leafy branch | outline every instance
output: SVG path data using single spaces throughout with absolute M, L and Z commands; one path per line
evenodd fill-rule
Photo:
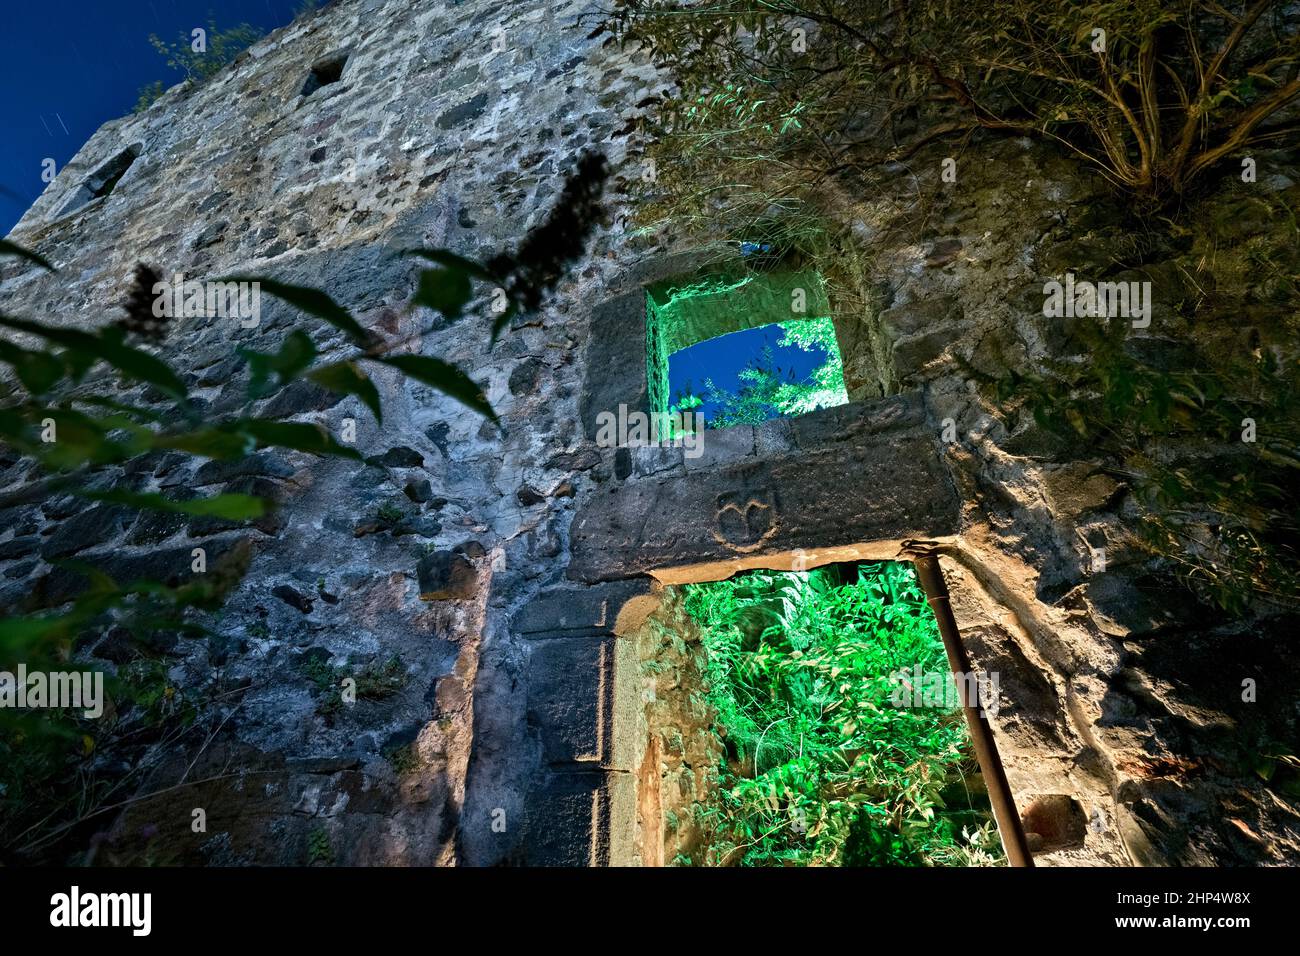
M 493 340 L 514 316 L 539 307 L 583 251 L 602 213 L 599 200 L 609 171 L 602 155 L 580 157 L 556 208 L 522 239 L 518 252 L 503 252 L 484 265 L 441 249 L 413 251 L 436 266 L 419 271 L 410 309 L 429 309 L 442 317 L 415 334 L 391 342 L 369 329 L 324 291 L 261 275 L 231 275 L 215 282 L 257 282 L 261 290 L 343 334 L 344 344 L 323 350 L 307 327 L 291 329 L 275 352 L 234 349 L 249 371 L 244 408 L 237 414 L 212 415 L 191 394 L 169 341 L 170 319 L 154 312 L 156 271 L 138 266 L 121 319 L 90 332 L 56 322 L 0 314 L 0 363 L 8 367 L 13 393 L 0 404 L 0 449 L 10 461 L 19 456 L 30 463 L 24 485 L 1 496 L 5 504 L 22 504 L 69 492 L 103 507 L 221 519 L 237 526 L 269 514 L 277 505 L 267 497 L 241 493 L 173 497 L 112 479 L 117 468 L 152 453 L 179 453 L 189 459 L 235 462 L 263 449 L 281 449 L 316 456 L 361 460 L 358 450 L 337 440 L 324 426 L 255 413 L 256 404 L 301 379 L 339 395 L 356 397 L 380 424 L 384 418 L 380 392 L 370 375 L 375 368 L 389 369 L 441 393 L 500 426 L 501 421 L 480 386 L 456 364 L 418 351 L 425 334 L 469 308 L 476 284 L 500 290 L 505 305 L 493 317 Z M 52 560 L 56 571 L 82 578 L 81 588 L 50 597 L 37 585 L 17 605 L 0 608 L 0 671 L 86 668 L 73 657 L 89 636 L 119 628 L 143 651 L 157 633 L 207 634 L 206 618 L 240 582 L 252 559 L 249 540 L 241 539 L 219 553 L 210 568 L 178 568 L 166 579 L 115 580 L 86 560 Z M 50 826 L 68 810 L 58 781 L 93 772 L 87 758 L 124 745 L 116 721 L 92 723 L 58 711 L 18 711 L 3 707 L 0 720 L 8 732 L 0 737 L 0 837 L 44 819 Z M 46 257 L 5 240 L 0 253 L 54 273 L 58 269 Z M 137 688 L 118 681 L 118 692 L 130 699 L 171 688 L 164 671 Z

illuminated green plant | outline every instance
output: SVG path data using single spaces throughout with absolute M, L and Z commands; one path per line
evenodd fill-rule
M 708 837 L 704 857 L 689 862 L 717 865 L 995 865 L 1002 857 L 985 805 L 963 787 L 964 776 L 975 772 L 962 716 L 955 708 L 902 708 L 890 703 L 897 671 L 945 672 L 947 665 L 935 623 L 909 565 L 865 565 L 858 580 L 842 583 L 833 568 L 805 573 L 756 572 L 727 581 L 686 586 L 685 611 L 699 625 L 706 654 L 707 698 L 726 751 L 714 797 L 694 810 Z
M 766 348 L 760 357 L 739 373 L 740 387 L 734 391 L 720 388 L 710 379 L 706 381 L 706 399 L 719 407 L 710 424 L 716 428 L 742 424 L 756 425 L 774 417 L 792 416 L 847 403 L 848 399 L 833 323 L 828 317 L 779 324 L 784 334 L 777 344 L 781 347 L 794 347 L 809 352 L 821 351 L 825 357 L 821 364 L 800 379 L 789 373 L 783 374 L 774 364 L 771 350 Z

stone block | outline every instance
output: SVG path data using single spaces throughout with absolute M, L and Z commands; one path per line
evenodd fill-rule
M 755 453 L 755 427 L 746 425 L 739 425 L 721 429 L 708 429 L 699 437 L 701 454 L 694 458 L 684 458 L 686 470 L 689 472 L 715 469 L 722 465 L 753 457 Z
M 802 452 L 740 462 L 711 471 L 696 471 L 679 478 L 647 479 L 598 490 L 576 514 L 571 533 L 573 557 L 568 573 L 573 580 L 594 581 L 738 556 L 952 535 L 959 529 L 956 496 L 916 400 L 898 397 L 862 406 L 844 406 L 791 421 Z
M 646 371 L 645 293 L 639 288 L 602 302 L 592 310 L 590 339 L 594 358 L 588 364 L 580 405 L 580 411 L 585 435 L 594 441 L 597 434 L 597 418 L 603 411 L 618 416 L 619 405 L 625 405 L 629 411 L 648 411 L 648 393 Z
M 198 486 L 211 485 L 244 477 L 278 477 L 283 480 L 294 475 L 294 468 L 283 459 L 266 453 L 261 453 L 229 462 L 214 460 L 204 463 L 194 475 L 188 484 Z
M 844 442 L 860 441 L 878 433 L 899 429 L 917 429 L 925 424 L 924 408 L 919 393 L 913 392 L 867 402 L 856 402 L 819 410 L 788 420 L 794 448 L 806 452 Z
M 957 337 L 957 331 L 948 329 L 941 329 L 901 339 L 894 343 L 891 354 L 895 372 L 902 381 L 919 371 L 926 365 L 940 356 L 944 351 Z
M 528 795 L 525 807 L 523 861 L 526 866 L 559 866 L 572 867 L 632 865 L 635 824 L 635 784 L 629 774 L 594 772 L 554 775 Z
M 772 457 L 791 453 L 796 449 L 791 419 L 775 418 L 754 427 L 755 454 L 759 457 Z
M 173 586 L 184 584 L 196 576 L 193 566 L 195 548 L 203 549 L 207 574 L 220 574 L 223 563 L 244 564 L 248 558 L 248 544 L 244 539 L 233 537 L 208 539 L 197 545 L 127 554 L 118 551 L 80 556 L 78 560 L 107 575 L 121 585 L 147 579 Z M 88 587 L 90 582 L 86 576 L 70 568 L 56 567 L 38 581 L 30 597 L 29 608 L 53 607 L 80 596 Z
M 632 462 L 632 474 L 638 477 L 646 477 L 681 473 L 685 459 L 683 447 L 668 445 L 646 445 L 630 449 Z
M 0 542 L 0 560 L 6 561 L 29 556 L 35 553 L 40 547 L 40 539 L 34 535 L 12 537 L 9 541 Z
M 1120 487 L 1113 479 L 1101 472 L 1099 465 L 1085 462 L 1074 462 L 1059 468 L 1053 469 L 1044 474 L 1044 483 L 1056 516 L 1067 519 L 1104 507 L 1112 501 Z
M 612 729 L 614 686 L 614 646 L 616 639 L 612 637 L 583 637 L 544 641 L 534 645 L 528 668 L 528 708 L 530 721 L 540 727 L 544 759 L 551 764 L 607 764 L 612 754 Z
M 933 331 L 950 326 L 953 322 L 961 320 L 962 312 L 959 300 L 954 295 L 930 295 L 883 311 L 880 315 L 880 323 L 886 335 L 892 340 Z
M 582 634 L 612 633 L 620 610 L 627 600 L 648 590 L 650 582 L 642 580 L 616 582 L 585 588 L 573 587 L 559 588 L 544 592 L 523 607 L 516 616 L 514 625 L 516 632 L 536 639 L 551 636 L 576 636 Z
M 423 556 L 416 567 L 421 599 L 426 601 L 447 600 L 468 600 L 474 598 L 478 588 L 478 570 L 464 555 L 451 551 L 438 551 Z
M 262 416 L 272 419 L 279 419 L 303 413 L 328 409 L 342 401 L 344 397 L 341 393 L 333 392 L 307 380 L 299 380 L 289 384 L 268 400 L 261 410 Z
M 47 560 L 56 560 L 108 541 L 121 532 L 129 512 L 126 508 L 116 505 L 99 505 L 62 521 L 42 550 L 42 556 Z

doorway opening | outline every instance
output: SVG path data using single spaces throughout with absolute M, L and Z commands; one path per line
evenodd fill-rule
M 648 865 L 746 866 L 1006 866 L 988 794 L 961 710 L 961 694 L 977 694 L 987 707 L 996 707 L 996 687 L 958 687 L 953 680 L 935 618 L 911 562 L 848 561 L 806 571 L 744 571 L 725 580 L 669 586 L 660 607 L 635 632 L 641 700 L 637 739 L 644 744 L 637 761 L 637 839 L 641 862 Z

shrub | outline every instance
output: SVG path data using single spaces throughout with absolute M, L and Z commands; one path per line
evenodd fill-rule
M 720 865 L 900 865 L 997 864 L 1002 856 L 985 802 L 965 791 L 965 776 L 977 771 L 962 716 L 957 708 L 893 707 L 893 673 L 918 667 L 947 674 L 947 662 L 934 619 L 908 564 L 863 565 L 860 578 L 843 584 L 835 568 L 803 573 L 756 572 L 720 582 L 686 586 L 685 611 L 701 628 L 707 696 L 727 752 L 712 797 L 694 810 L 705 831 L 706 856 L 698 862 Z M 947 807 L 944 795 L 966 794 Z
M 604 26 L 620 44 L 644 44 L 657 63 L 671 71 L 677 86 L 650 127 L 657 138 L 651 152 L 672 175 L 655 177 L 647 192 L 650 219 L 688 228 L 707 226 L 721 208 L 755 221 L 775 208 L 792 212 L 836 175 L 870 181 L 882 163 L 906 159 L 928 142 L 966 140 L 979 129 L 1053 141 L 1120 187 L 1154 201 L 1179 195 L 1244 148 L 1283 142 L 1299 129 L 1285 109 L 1300 96 L 1300 35 L 1280 0 L 1261 0 L 1223 5 L 1207 0 L 1148 0 L 1063 4 L 1053 0 L 997 0 L 975 5 L 939 0 L 900 4 L 870 0 L 720 0 L 704 3 L 669 0 L 616 0 Z

